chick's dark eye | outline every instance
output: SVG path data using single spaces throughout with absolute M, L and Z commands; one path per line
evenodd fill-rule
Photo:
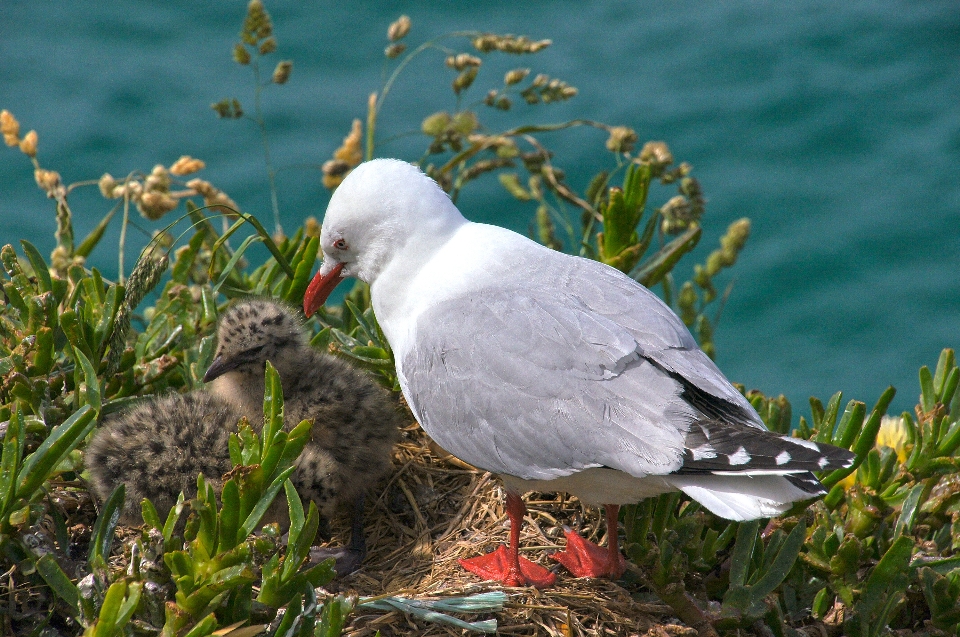
M 334 242 L 334 247 L 340 250 L 345 250 L 349 247 L 344 239 L 338 239 L 338 240 Z

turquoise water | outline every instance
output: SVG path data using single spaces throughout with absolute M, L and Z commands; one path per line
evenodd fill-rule
M 703 260 L 729 222 L 746 215 L 753 220 L 753 234 L 734 271 L 736 283 L 717 332 L 718 362 L 730 378 L 769 393 L 785 393 L 803 414 L 808 395 L 826 398 L 837 389 L 871 404 L 889 383 L 900 389 L 894 409 L 911 409 L 918 392 L 916 370 L 922 364 L 934 365 L 941 347 L 960 345 L 960 18 L 955 2 L 695 2 L 359 3 L 268 2 L 280 42 L 279 57 L 295 61 L 290 84 L 266 92 L 264 106 L 275 161 L 283 220 L 290 228 L 307 215 L 322 215 L 328 197 L 316 169 L 340 143 L 354 117 L 364 115 L 367 94 L 381 85 L 386 25 L 402 12 L 413 18 L 412 44 L 453 30 L 476 29 L 552 38 L 554 47 L 518 62 L 570 82 L 581 94 L 570 103 L 482 115 L 490 127 L 582 117 L 633 126 L 642 138 L 666 140 L 677 158 L 692 162 L 708 198 L 705 236 L 696 255 Z M 217 121 L 208 105 L 230 95 L 252 105 L 250 72 L 229 60 L 245 2 L 32 3 L 6 0 L 0 7 L 0 104 L 40 134 L 40 160 L 70 182 L 145 169 L 189 153 L 208 162 L 203 175 L 270 226 L 271 214 L 259 134 L 248 122 Z M 0 244 L 27 237 L 47 253 L 53 246 L 53 207 L 35 187 L 29 166 L 21 154 L 2 147 L 0 154 Z M 423 115 L 455 106 L 440 52 L 414 62 L 387 101 L 380 129 L 383 139 L 416 129 Z M 465 190 L 459 204 L 468 217 L 526 231 L 533 211 L 503 194 L 495 180 L 485 179 Z M 581 131 L 545 137 L 577 187 L 608 160 L 601 134 Z M 109 209 L 94 187 L 70 195 L 81 235 Z M 425 145 L 423 139 L 410 135 L 380 146 L 383 154 L 416 159 Z M 484 89 L 519 60 L 491 58 L 476 84 Z M 92 263 L 115 276 L 116 255 L 103 250 Z M 672 194 L 665 190 L 656 194 L 656 205 Z M 465 42 L 453 40 L 449 46 L 467 51 Z M 104 241 L 116 245 L 116 230 Z

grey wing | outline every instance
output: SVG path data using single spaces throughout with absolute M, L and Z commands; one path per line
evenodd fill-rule
M 571 293 L 589 308 L 620 326 L 636 339 L 640 353 L 682 382 L 687 389 L 685 398 L 707 416 L 767 430 L 746 397 L 734 388 L 713 362 L 699 347 L 689 331 L 676 314 L 655 294 L 618 271 L 599 262 L 578 258 L 563 260 L 562 274 L 557 278 L 570 281 Z
M 512 286 L 447 301 L 420 315 L 416 327 L 416 346 L 398 362 L 407 397 L 425 430 L 445 449 L 477 467 L 526 479 L 551 479 L 591 467 L 610 467 L 638 476 L 669 473 L 681 468 L 686 430 L 699 416 L 681 397 L 683 385 L 640 354 L 634 335 L 568 295 L 558 297 L 555 290 Z
M 685 430 L 683 462 L 676 474 L 717 473 L 791 474 L 850 466 L 853 456 L 846 450 L 769 432 L 748 400 L 734 388 L 709 357 L 702 351 L 678 316 L 656 295 L 618 271 L 601 263 L 585 259 L 569 258 L 555 261 L 556 274 L 553 278 L 583 305 L 627 331 L 636 341 L 639 354 L 682 386 L 681 400 L 696 411 L 695 422 Z

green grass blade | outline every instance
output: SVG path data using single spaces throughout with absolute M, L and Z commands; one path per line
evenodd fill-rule
M 56 594 L 62 600 L 68 605 L 74 618 L 80 618 L 80 610 L 79 606 L 80 596 L 77 587 L 64 572 L 57 563 L 52 554 L 48 553 L 40 557 L 35 563 L 36 569 L 46 583 Z
M 234 223 L 228 231 L 215 242 L 211 250 L 214 253 L 244 221 L 253 225 L 266 246 L 289 279 L 295 279 L 296 274 L 289 263 L 273 240 L 271 236 L 257 219 L 248 213 L 236 211 L 236 213 L 241 219 Z
M 309 283 L 319 249 L 319 237 L 313 237 L 308 240 L 302 257 L 296 267 L 296 271 L 290 287 L 284 298 L 288 302 L 298 306 L 302 304 L 305 291 Z
M 245 520 L 241 526 L 237 537 L 241 540 L 247 537 L 256 529 L 267 510 L 271 505 L 283 486 L 284 481 L 290 476 L 296 467 L 289 467 L 280 474 L 266 490 Z
M 646 287 L 652 287 L 661 281 L 664 277 L 684 255 L 695 247 L 701 238 L 702 231 L 699 226 L 694 225 L 662 248 L 648 259 L 631 271 L 630 276 Z
M 0 515 L 6 516 L 9 512 L 9 508 L 15 500 L 18 469 L 22 460 L 23 449 L 22 445 L 25 437 L 25 427 L 19 401 L 14 403 L 14 408 L 4 436 L 2 455 L 0 459 Z
M 278 373 L 272 364 L 268 361 L 265 366 L 265 388 L 263 408 L 264 416 L 264 426 L 262 436 L 263 444 L 260 461 L 265 460 L 269 454 L 275 434 L 282 427 L 284 414 L 282 387 Z
M 213 287 L 213 292 L 218 293 L 221 287 L 230 277 L 235 270 L 237 264 L 249 246 L 256 242 L 260 242 L 264 239 L 257 235 L 251 235 L 244 240 L 230 258 Z
M 755 600 L 760 601 L 775 590 L 786 579 L 796 562 L 804 543 L 806 528 L 806 522 L 802 521 L 795 527 L 787 537 L 770 566 L 763 576 L 750 587 L 751 597 Z
M 730 584 L 731 588 L 744 586 L 746 582 L 748 569 L 755 546 L 757 535 L 759 531 L 759 521 L 740 522 L 731 558 Z
M 102 238 L 112 218 L 122 206 L 118 205 L 112 208 L 101 220 L 97 225 L 82 241 L 79 246 L 74 250 L 75 256 L 88 257 L 93 250 Z
M 99 559 L 105 565 L 109 557 L 113 539 L 114 531 L 119 521 L 125 498 L 125 485 L 121 482 L 113 491 L 106 501 L 102 510 L 96 521 L 93 529 L 88 558 L 89 562 L 93 563 Z
M 304 520 L 304 510 L 298 493 L 290 480 L 284 481 L 284 490 L 287 499 L 290 523 L 288 544 L 295 544 L 303 528 Z
M 80 348 L 74 347 L 73 352 L 75 360 L 79 365 L 83 373 L 85 391 L 81 393 L 85 398 L 86 404 L 90 405 L 98 414 L 102 407 L 102 401 L 100 384 L 96 370 L 90 361 Z
M 239 525 L 240 503 L 239 489 L 235 480 L 231 479 L 224 483 L 221 495 L 221 503 L 219 538 L 217 552 L 222 553 L 234 548 L 242 538 L 236 537 Z
M 64 457 L 77 446 L 94 427 L 96 411 L 85 405 L 63 423 L 54 429 L 43 443 L 25 461 L 20 473 L 22 477 L 16 492 L 16 497 L 29 499 L 35 490 L 49 478 L 51 473 Z
M 47 264 L 35 246 L 26 240 L 21 240 L 20 242 L 25 254 L 33 269 L 37 280 L 40 292 L 49 292 L 53 290 L 52 282 Z

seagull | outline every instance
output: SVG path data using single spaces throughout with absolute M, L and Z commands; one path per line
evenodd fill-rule
M 369 283 L 374 312 L 394 352 L 400 387 L 416 420 L 441 447 L 469 463 L 502 477 L 510 526 L 510 547 L 459 562 L 469 571 L 509 586 L 553 584 L 555 573 L 518 556 L 518 541 L 526 509 L 520 495 L 529 491 L 571 493 L 587 504 L 605 507 L 608 530 L 606 551 L 569 531 L 565 550 L 552 556 L 578 577 L 619 577 L 625 569 L 616 529 L 619 506 L 667 492 L 681 491 L 718 516 L 732 520 L 749 520 L 781 514 L 793 503 L 826 493 L 812 472 L 851 466 L 854 455 L 846 450 L 770 432 L 749 403 L 698 346 L 678 316 L 654 294 L 618 270 L 599 262 L 557 252 L 509 230 L 466 220 L 446 193 L 416 167 L 398 160 L 380 159 L 360 164 L 333 193 L 321 228 L 323 263 L 304 295 L 306 316 L 317 310 L 340 281 L 351 276 Z
M 390 393 L 347 362 L 316 350 L 309 345 L 306 330 L 291 308 L 271 299 L 250 299 L 234 305 L 220 318 L 215 356 L 203 379 L 212 394 L 232 405 L 258 429 L 262 426 L 266 361 L 271 361 L 279 374 L 283 391 L 285 428 L 289 430 L 303 420 L 313 420 L 311 437 L 297 461 L 291 479 L 299 494 L 315 502 L 325 519 L 330 519 L 340 503 L 352 507 L 352 532 L 347 549 L 315 549 L 310 553 L 313 561 L 333 556 L 337 561 L 337 574 L 343 575 L 358 568 L 366 552 L 362 529 L 363 499 L 365 492 L 391 469 L 390 455 L 402 424 L 397 402 Z
M 90 489 L 104 502 L 120 483 L 124 483 L 126 496 L 120 519 L 126 524 L 139 524 L 141 520 L 141 502 L 145 497 L 151 501 L 161 520 L 165 519 L 182 491 L 189 499 L 197 494 L 197 476 L 201 473 L 218 491 L 222 483 L 222 476 L 231 470 L 229 447 L 230 432 L 235 431 L 240 417 L 239 411 L 230 403 L 199 390 L 185 394 L 172 393 L 142 402 L 118 414 L 110 416 L 98 430 L 85 451 L 84 462 L 90 473 Z

